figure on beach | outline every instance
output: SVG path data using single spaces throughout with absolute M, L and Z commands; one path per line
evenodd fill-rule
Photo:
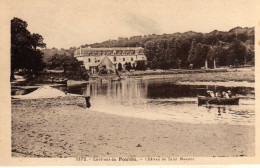
M 90 103 L 90 96 L 86 96 L 85 98 L 86 102 L 86 107 L 89 108 L 90 108 L 91 104 Z

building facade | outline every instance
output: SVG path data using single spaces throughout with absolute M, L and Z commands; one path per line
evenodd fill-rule
M 92 67 L 95 67 L 100 64 L 105 57 L 109 58 L 110 61 L 114 64 L 116 69 L 118 69 L 118 66 L 120 62 L 122 66 L 124 68 L 125 63 L 129 63 L 130 62 L 132 66 L 136 65 L 136 61 L 142 61 L 140 60 L 146 61 L 147 59 L 145 55 L 144 54 L 144 49 L 141 47 L 127 47 L 107 48 L 92 48 L 86 47 L 88 48 L 81 48 L 77 49 L 74 53 L 74 57 L 76 57 L 79 61 L 83 61 L 86 69 L 90 71 Z

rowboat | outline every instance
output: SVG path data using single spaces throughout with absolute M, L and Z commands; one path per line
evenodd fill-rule
M 238 105 L 239 103 L 239 99 L 238 97 L 230 98 L 220 98 L 216 97 L 216 98 L 201 96 L 198 96 L 198 105 L 207 104 L 225 105 Z

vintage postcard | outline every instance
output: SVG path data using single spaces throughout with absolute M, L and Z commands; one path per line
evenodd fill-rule
M 70 166 L 85 165 L 89 166 L 122 165 L 213 165 L 259 164 L 259 118 L 257 114 L 259 107 L 259 58 L 259 49 L 260 3 L 256 0 L 151 0 L 103 0 L 58 0 L 0 0 L 0 18 L 1 22 L 0 33 L 0 59 L 1 90 L 0 99 L 0 166 Z

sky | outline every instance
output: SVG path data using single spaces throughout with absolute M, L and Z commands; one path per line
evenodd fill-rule
M 254 20 L 256 15 L 255 10 L 257 0 L 251 0 L 161 0 L 102 0 L 22 0 L 7 1 L 11 12 L 11 17 L 18 17 L 28 23 L 28 30 L 32 33 L 38 33 L 43 36 L 48 49 L 54 47 L 67 49 L 71 47 L 78 47 L 81 45 L 105 41 L 111 39 L 116 39 L 119 37 L 129 37 L 137 35 L 159 34 L 180 32 L 193 31 L 206 33 L 215 30 L 227 31 L 237 26 L 244 27 L 253 27 L 258 23 Z

